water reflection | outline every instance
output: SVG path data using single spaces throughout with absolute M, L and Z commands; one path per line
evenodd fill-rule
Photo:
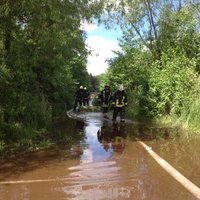
M 106 152 L 102 147 L 97 138 L 97 132 L 103 124 L 102 121 L 102 113 L 91 113 L 91 114 L 87 116 L 87 120 L 85 122 L 84 129 L 83 127 L 84 137 L 82 141 L 80 141 L 80 146 L 82 146 L 82 155 L 80 155 L 80 163 L 84 164 L 88 163 L 104 161 L 110 157 L 111 156 L 111 152 L 110 150 Z
M 171 138 L 175 136 L 172 135 L 174 135 L 178 136 L 178 133 L 174 133 L 174 132 L 172 129 L 163 127 L 156 127 L 148 125 L 140 124 L 135 125 L 127 126 L 127 137 L 132 140 L 136 140 L 151 141 L 157 139 L 164 139 L 166 140 Z
M 101 144 L 106 152 L 110 149 L 111 149 L 115 152 L 123 152 L 123 151 L 125 147 L 125 139 L 124 141 L 125 135 L 125 124 L 123 123 L 117 124 L 119 123 L 113 123 L 111 129 L 108 125 L 107 127 L 104 123 L 103 125 L 97 132 L 97 137 L 100 144 L 101 142 Z
M 78 120 L 77 119 L 76 124 L 75 126 L 78 131 L 83 132 L 85 124 L 84 121 Z
M 200 148 L 199 149 L 200 138 L 194 138 L 188 141 L 177 138 L 170 140 L 172 132 L 170 129 L 159 128 L 137 124 L 113 124 L 110 122 L 104 122 L 100 113 L 83 114 L 86 121 L 65 121 L 57 123 L 53 135 L 57 144 L 65 144 L 66 142 L 71 145 L 71 156 L 68 155 L 65 148 L 60 148 L 25 155 L 0 164 L 0 181 L 20 181 L 15 184 L 4 184 L 0 185 L 0 200 L 9 199 L 35 199 L 39 200 L 47 199 L 51 200 L 58 199 L 88 199 L 105 200 L 114 199 L 118 200 L 127 199 L 149 199 L 147 200 L 174 199 L 178 200 L 187 199 L 193 199 L 195 198 L 166 173 L 146 152 L 137 142 L 138 139 L 143 140 L 157 153 L 181 172 L 194 183 L 199 186 L 200 182 L 198 171 L 200 162 L 199 158 Z

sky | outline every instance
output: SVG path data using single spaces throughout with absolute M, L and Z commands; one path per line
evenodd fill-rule
M 121 34 L 120 30 L 108 30 L 102 25 L 98 26 L 95 24 L 82 23 L 82 29 L 86 31 L 87 35 L 87 39 L 86 42 L 87 48 L 91 51 L 91 55 L 88 56 L 88 60 L 87 67 L 88 73 L 89 73 L 95 76 L 106 72 L 106 70 L 108 67 L 108 65 L 106 61 L 107 59 L 112 58 L 116 56 L 113 51 L 120 51 L 120 48 L 118 42 L 118 38 L 119 38 Z

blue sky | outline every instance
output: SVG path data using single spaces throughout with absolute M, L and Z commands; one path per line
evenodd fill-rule
M 107 59 L 115 57 L 115 55 L 112 51 L 120 51 L 120 49 L 118 39 L 121 35 L 121 31 L 119 29 L 117 30 L 114 29 L 110 30 L 106 29 L 104 25 L 96 26 L 98 25 L 94 24 L 83 23 L 82 25 L 82 29 L 86 31 L 87 34 L 87 38 L 86 43 L 88 47 L 88 48 L 92 53 L 88 56 L 87 71 L 93 75 L 98 75 L 104 73 L 108 67 L 108 65 L 106 62 Z
M 111 29 L 106 29 L 104 25 L 101 25 L 96 27 L 98 28 L 91 32 L 88 32 L 88 36 L 90 37 L 92 36 L 99 35 L 109 40 L 113 40 L 117 41 L 117 38 L 120 37 L 121 33 L 121 32 L 118 28 L 118 30 L 113 29 L 109 30 Z

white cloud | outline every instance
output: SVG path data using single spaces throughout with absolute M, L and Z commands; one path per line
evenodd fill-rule
M 98 75 L 104 73 L 108 67 L 108 65 L 106 62 L 107 59 L 115 57 L 115 55 L 113 51 L 120 51 L 120 48 L 116 40 L 108 40 L 101 36 L 92 36 L 88 38 L 86 42 L 88 46 L 88 49 L 92 51 L 91 55 L 89 55 L 88 60 L 88 64 L 87 66 L 88 72 L 94 75 Z
M 81 29 L 87 32 L 92 32 L 96 30 L 97 28 L 98 30 L 98 26 L 96 24 L 84 22 L 81 22 Z

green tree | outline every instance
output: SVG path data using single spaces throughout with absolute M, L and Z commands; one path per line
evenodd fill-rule
M 196 117 L 194 117 L 194 107 L 199 108 L 198 103 L 198 76 L 196 72 L 199 72 L 199 57 L 200 53 L 199 42 L 199 29 L 200 25 L 199 16 L 200 5 L 198 1 L 167 1 L 157 1 L 141 0 L 133 1 L 123 0 L 118 3 L 111 1 L 106 1 L 106 11 L 102 18 L 102 22 L 106 23 L 109 27 L 113 27 L 115 23 L 120 26 L 123 31 L 121 42 L 123 53 L 118 54 L 117 58 L 110 60 L 110 67 L 104 77 L 103 81 L 110 81 L 113 86 L 123 81 L 129 91 L 129 99 L 134 99 L 129 104 L 129 112 L 132 117 L 153 119 L 168 115 L 174 118 L 181 118 L 186 121 L 192 123 L 192 120 L 196 121 Z
M 26 136 L 32 138 L 43 132 L 50 127 L 52 118 L 52 103 L 66 103 L 69 108 L 72 105 L 74 92 L 78 84 L 89 84 L 89 76 L 86 70 L 86 61 L 88 52 L 85 46 L 85 33 L 80 29 L 82 20 L 89 20 L 98 15 L 101 7 L 101 3 L 82 0 L 73 1 L 63 0 L 53 1 L 55 0 L 35 0 L 31 1 L 25 0 L 14 1 L 10 0 L 1 0 L 0 5 L 0 93 L 1 100 L 0 105 L 0 139 L 7 141 L 13 139 L 22 138 Z

